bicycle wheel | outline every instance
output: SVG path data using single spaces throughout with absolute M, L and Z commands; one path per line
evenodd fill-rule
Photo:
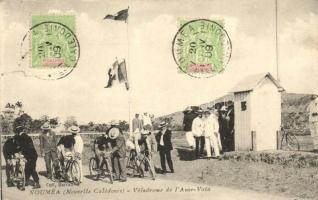
M 156 174 L 154 166 L 151 161 L 147 156 L 145 159 L 145 165 L 147 165 L 149 170 L 149 173 L 153 181 L 154 179 L 155 181 Z
M 300 150 L 300 146 L 297 138 L 294 134 L 289 133 L 288 135 L 287 133 L 286 140 L 287 146 L 289 150 L 295 150 L 299 151 Z
M 58 172 L 56 171 L 57 169 L 57 167 L 55 163 L 53 162 L 55 161 L 51 162 L 52 177 L 51 179 L 54 183 L 57 179 L 57 178 L 58 174 L 57 176 Z
M 74 184 L 79 185 L 81 180 L 80 181 L 81 177 L 81 173 L 79 163 L 77 161 L 73 161 L 71 164 L 70 168 L 71 172 L 71 176 L 74 183 Z
M 111 166 L 108 160 L 106 158 L 105 160 L 108 174 L 109 175 L 110 183 L 113 184 L 113 175 Z
M 25 178 L 25 168 L 22 164 L 20 167 L 20 183 L 23 189 L 25 186 L 26 181 Z
M 137 172 L 139 173 L 139 177 L 142 178 L 144 177 L 144 171 L 142 167 L 142 162 L 143 164 L 142 160 L 139 165 L 138 165 L 136 161 Z
M 133 160 L 132 155 L 133 157 L 132 153 L 130 153 L 127 160 L 126 167 L 127 168 L 128 168 L 132 169 L 133 167 Z
M 89 168 L 90 174 L 91 176 L 95 176 L 95 178 L 98 178 L 98 174 L 97 169 L 98 169 L 97 165 L 97 161 L 95 157 L 92 157 L 89 162 Z

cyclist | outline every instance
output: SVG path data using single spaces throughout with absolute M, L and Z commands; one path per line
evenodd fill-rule
M 137 155 L 139 159 L 137 159 L 137 165 L 141 165 L 140 164 L 139 160 L 143 160 L 143 155 L 147 156 L 151 161 L 150 154 L 151 151 L 153 153 L 155 144 L 152 143 L 151 132 L 149 129 L 145 128 L 138 133 L 134 133 L 133 138 L 135 148 L 131 150 L 132 155 L 132 159 L 136 159 L 135 158 Z M 147 165 L 144 167 L 145 171 L 148 171 L 148 167 Z
M 14 170 L 13 167 L 13 158 L 15 153 L 17 153 L 17 146 L 13 138 L 8 138 L 4 144 L 3 147 L 3 153 L 5 160 L 6 166 L 5 170 L 6 172 L 7 182 L 7 186 L 10 187 L 14 187 L 14 184 L 12 178 L 13 178 L 12 175 Z
M 16 142 L 18 148 L 18 152 L 22 154 L 26 160 L 25 169 L 25 186 L 29 186 L 30 184 L 30 177 L 32 176 L 34 183 L 33 189 L 37 189 L 41 187 L 39 183 L 39 178 L 38 174 L 36 170 L 36 164 L 38 156 L 32 138 L 27 134 L 30 132 L 32 119 L 29 115 L 25 114 L 22 114 L 21 116 L 15 119 L 13 125 L 15 134 L 14 139 Z
M 104 156 L 109 152 L 110 152 L 112 148 L 111 145 L 111 141 L 107 133 L 104 133 L 104 134 L 98 137 L 94 140 L 93 149 L 96 158 L 97 164 L 97 168 L 101 170 L 103 166 L 101 165 L 100 167 L 100 162 L 102 161 Z
M 58 154 L 58 158 L 60 162 L 62 168 L 57 174 L 57 178 L 58 178 L 62 179 L 63 177 L 61 173 L 66 173 L 64 172 L 65 166 L 64 161 L 65 163 L 65 158 L 66 156 L 74 151 L 75 140 L 73 135 L 66 135 L 61 137 L 57 145 Z

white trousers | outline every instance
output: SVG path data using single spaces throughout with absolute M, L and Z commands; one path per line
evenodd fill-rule
M 187 144 L 188 142 L 189 146 L 195 147 L 195 141 L 192 131 L 188 131 L 190 132 L 186 132 L 185 136 L 186 135 Z
M 217 139 L 214 137 L 205 137 L 205 142 L 207 154 L 207 157 L 211 157 L 212 156 L 211 151 L 211 146 L 214 150 L 214 152 L 215 156 L 219 156 L 220 155 L 220 151 Z
M 78 160 L 79 165 L 80 169 L 81 177 L 80 178 L 80 182 L 84 181 L 83 180 L 83 172 L 82 161 L 82 157 L 81 160 Z
M 314 149 L 318 149 L 318 121 L 316 122 L 309 122 L 310 130 L 312 138 L 313 139 Z

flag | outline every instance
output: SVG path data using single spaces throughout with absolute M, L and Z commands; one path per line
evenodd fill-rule
M 116 83 L 123 83 L 124 81 L 127 90 L 129 90 L 129 86 L 128 82 L 126 65 L 125 60 L 123 61 L 119 64 L 117 60 L 113 63 L 112 67 L 109 68 L 108 73 L 108 77 L 107 86 L 104 87 L 106 88 L 110 88 Z
M 126 89 L 129 90 L 129 85 L 127 76 L 127 72 L 125 60 L 124 60 L 119 64 L 118 71 L 118 79 L 120 83 L 125 82 Z
M 122 10 L 116 13 L 118 14 L 114 15 L 111 15 L 109 14 L 104 17 L 104 19 L 109 19 L 121 21 L 125 21 L 126 23 L 128 16 L 128 9 L 123 9 L 125 10 Z
M 108 77 L 107 86 L 105 86 L 105 88 L 109 88 L 113 86 L 114 82 L 117 78 L 118 74 L 118 61 L 116 60 L 113 64 L 111 68 L 109 68 L 108 73 Z

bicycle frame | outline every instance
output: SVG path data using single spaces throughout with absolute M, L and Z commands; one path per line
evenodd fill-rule
M 23 184 L 19 186 L 25 187 L 25 165 L 27 161 L 25 158 L 20 156 L 18 157 L 16 157 L 12 159 L 12 167 L 10 171 L 10 175 L 12 179 L 14 182 L 18 182 L 18 184 Z

